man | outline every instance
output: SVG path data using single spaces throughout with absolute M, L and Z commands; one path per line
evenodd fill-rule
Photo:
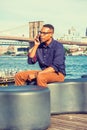
M 65 54 L 64 50 L 63 45 L 56 40 L 54 40 L 53 36 L 54 32 L 54 28 L 53 25 L 49 24 L 44 24 L 38 36 L 34 39 L 34 46 L 29 50 L 28 55 L 28 62 L 29 64 L 33 64 L 37 62 L 38 62 L 41 69 L 42 70 L 30 70 L 19 72 L 15 75 L 15 85 L 19 86 L 25 85 L 26 81 L 31 81 L 35 79 L 38 86 L 45 87 L 47 86 L 47 83 L 56 82 L 60 82 L 64 81 L 64 78 L 66 74 L 65 71 Z

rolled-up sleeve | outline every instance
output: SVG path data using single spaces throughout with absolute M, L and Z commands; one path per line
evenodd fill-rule
M 34 64 L 38 61 L 37 60 L 36 54 L 33 58 L 29 57 L 29 54 L 28 56 L 28 61 L 27 59 L 29 65 L 30 64 Z

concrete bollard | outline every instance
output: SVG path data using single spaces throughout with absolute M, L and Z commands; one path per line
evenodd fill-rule
M 44 130 L 48 128 L 50 124 L 50 90 L 47 88 L 45 88 L 39 87 L 35 85 L 32 85 L 28 86 L 24 86 L 16 87 L 12 86 L 4 87 L 0 87 L 0 129 L 7 130 Z
M 84 82 L 79 80 L 80 81 L 70 81 L 58 83 L 58 82 L 56 83 L 52 83 L 48 84 L 48 88 L 50 89 L 51 101 L 51 114 L 69 113 L 85 113 L 83 112 L 87 113 L 87 83 L 85 80 Z

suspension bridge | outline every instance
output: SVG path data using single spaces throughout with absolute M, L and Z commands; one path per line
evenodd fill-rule
M 29 30 L 30 32 L 29 28 L 29 23 L 16 27 L 10 29 L 2 30 L 0 32 L 0 45 L 15 45 L 15 46 L 20 45 L 23 46 L 21 45 L 26 46 L 27 46 L 34 43 L 34 38 L 30 37 L 29 36 Z M 64 44 L 72 45 L 76 45 L 87 46 L 87 42 L 78 41 L 77 39 L 77 41 L 73 40 L 57 40 L 59 41 L 63 44 L 66 45 Z M 31 29 L 31 33 L 35 34 L 34 33 L 34 30 L 32 30 Z M 35 28 L 35 24 L 33 27 L 33 29 Z
M 32 38 L 29 38 L 29 23 L 19 26 L 9 29 L 3 30 L 0 31 L 0 45 L 8 45 L 23 46 L 29 46 L 30 43 L 34 41 L 33 40 Z

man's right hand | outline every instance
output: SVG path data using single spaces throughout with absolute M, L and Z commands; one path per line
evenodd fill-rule
M 35 45 L 39 45 L 38 46 L 40 45 L 39 35 L 37 36 L 36 37 L 34 40 Z
M 40 45 L 39 36 L 37 36 L 34 40 L 34 45 L 30 50 L 29 48 L 28 56 L 32 58 L 36 55 L 36 52 L 39 45 Z
M 36 74 L 30 74 L 28 78 L 30 81 L 36 78 Z

